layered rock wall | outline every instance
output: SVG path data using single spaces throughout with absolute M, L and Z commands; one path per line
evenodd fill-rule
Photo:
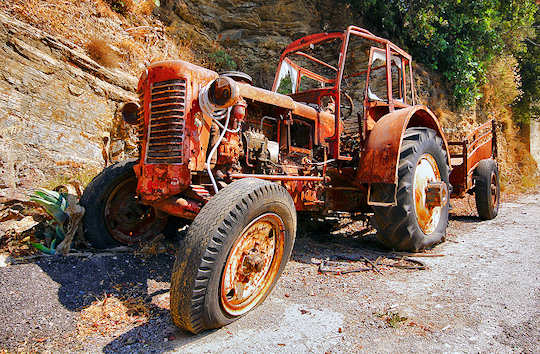
M 351 11 L 341 2 L 314 0 L 267 0 L 255 1 L 233 0 L 162 0 L 161 5 L 165 20 L 175 25 L 180 33 L 192 33 L 196 36 L 199 35 L 212 41 L 216 40 L 232 54 L 240 69 L 252 75 L 257 85 L 266 88 L 271 87 L 279 57 L 284 48 L 292 41 L 306 35 L 323 31 L 342 30 L 353 23 Z
M 2 60 L 0 71 L 0 191 L 17 187 L 31 187 L 48 184 L 49 180 L 81 168 L 99 170 L 104 164 L 104 144 L 115 138 L 117 131 L 114 121 L 119 103 L 134 99 L 135 78 L 118 71 L 112 71 L 99 65 L 88 57 L 83 50 L 66 40 L 51 36 L 44 32 L 0 13 L 0 56 Z

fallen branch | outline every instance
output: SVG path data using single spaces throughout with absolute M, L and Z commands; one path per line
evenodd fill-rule
M 370 264 L 377 273 L 382 274 L 381 272 L 376 265 L 372 261 L 365 257 L 361 257 Z M 381 257 L 377 258 L 378 259 Z
M 417 253 L 399 252 L 394 252 L 390 253 L 392 254 L 405 257 L 441 257 L 446 256 L 443 254 L 437 254 L 421 253 Z
M 126 33 L 127 32 L 138 30 L 143 30 L 141 29 L 148 30 L 152 30 L 158 32 L 162 32 L 162 29 L 157 27 L 147 26 L 137 26 L 139 27 L 134 27 L 125 29 Z
M 328 261 L 323 260 L 319 265 L 318 270 L 321 273 L 329 273 L 339 275 L 359 272 L 368 271 L 372 270 L 372 268 L 356 268 L 344 270 L 334 269 L 329 269 L 325 268 L 325 265 L 330 265 L 330 263 L 338 264 L 340 263 Z
M 116 256 L 120 253 L 128 253 L 127 250 L 131 251 L 133 250 L 128 248 L 126 251 L 124 247 L 118 247 L 109 250 L 108 252 L 95 253 L 91 252 L 76 252 L 68 253 L 61 256 L 66 257 L 99 257 L 112 256 Z M 48 254 L 43 253 L 29 256 L 13 258 L 11 259 L 12 263 L 10 264 L 23 264 L 30 260 L 42 258 L 47 257 L 53 257 L 61 255 L 59 254 L 52 254 L 54 255 Z
M 407 258 L 401 258 L 399 259 L 404 260 L 413 263 L 419 264 L 419 266 L 410 266 L 394 264 L 389 264 L 385 266 L 403 269 L 418 270 L 424 270 L 428 269 L 427 265 L 424 263 L 418 260 Z

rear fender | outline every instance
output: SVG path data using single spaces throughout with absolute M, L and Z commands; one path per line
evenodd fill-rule
M 355 181 L 358 186 L 368 184 L 368 205 L 390 206 L 397 204 L 396 197 L 398 177 L 399 154 L 405 130 L 409 127 L 425 127 L 433 129 L 443 140 L 444 148 L 447 152 L 448 166 L 451 166 L 447 142 L 436 116 L 426 107 L 422 105 L 416 105 L 386 114 L 377 121 L 368 138 L 366 149 L 359 163 L 357 175 Z

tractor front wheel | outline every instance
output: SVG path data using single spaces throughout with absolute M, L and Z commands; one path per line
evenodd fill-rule
M 167 224 L 167 215 L 151 207 L 138 203 L 136 196 L 137 179 L 133 170 L 134 160 L 119 162 L 106 168 L 88 184 L 79 202 L 86 210 L 83 221 L 83 226 L 86 239 L 96 248 L 103 249 L 121 245 L 129 245 L 152 238 L 160 233 Z
M 232 183 L 221 190 L 203 207 L 189 228 L 186 236 L 179 248 L 173 270 L 171 284 L 171 312 L 174 324 L 194 334 L 206 329 L 221 327 L 238 319 L 263 301 L 274 287 L 290 256 L 294 243 L 297 222 L 294 204 L 288 192 L 278 184 L 251 178 L 247 178 Z
M 430 247 L 444 239 L 448 222 L 449 205 L 448 200 L 449 171 L 446 153 L 443 147 L 442 139 L 436 135 L 435 131 L 428 128 L 414 127 L 407 129 L 404 135 L 400 152 L 397 193 L 397 205 L 388 207 L 374 206 L 375 219 L 378 227 L 378 238 L 388 248 L 400 251 L 417 251 Z M 442 187 L 446 193 L 445 200 L 436 202 L 430 200 L 429 190 L 433 186 Z

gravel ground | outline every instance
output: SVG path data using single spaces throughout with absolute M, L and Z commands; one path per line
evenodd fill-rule
M 258 308 L 229 326 L 195 336 L 186 334 L 175 328 L 166 309 L 155 304 L 165 302 L 173 257 L 166 255 L 147 257 L 125 254 L 84 257 L 45 257 L 35 262 L 0 268 L 0 349 L 15 350 L 109 352 L 230 352 L 234 353 L 255 352 L 540 352 L 539 232 L 540 228 L 540 193 L 523 197 L 517 202 L 502 204 L 497 219 L 482 222 L 476 217 L 452 216 L 447 241 L 428 252 L 445 256 L 418 258 L 428 266 L 428 270 L 408 270 L 386 266 L 392 263 L 383 259 L 378 272 L 372 271 L 339 275 L 321 274 L 317 264 L 320 260 L 348 260 L 349 264 L 367 266 L 365 262 L 350 262 L 363 256 L 371 260 L 378 259 L 380 250 L 374 248 L 373 235 L 360 238 L 339 236 L 325 243 L 304 237 L 297 240 L 292 260 L 271 296 Z M 145 324 L 132 325 L 118 333 L 109 333 L 83 339 L 75 335 L 80 311 L 105 294 L 117 296 L 139 296 L 145 299 L 153 314 Z M 131 284 L 128 288 L 119 288 L 116 284 Z

